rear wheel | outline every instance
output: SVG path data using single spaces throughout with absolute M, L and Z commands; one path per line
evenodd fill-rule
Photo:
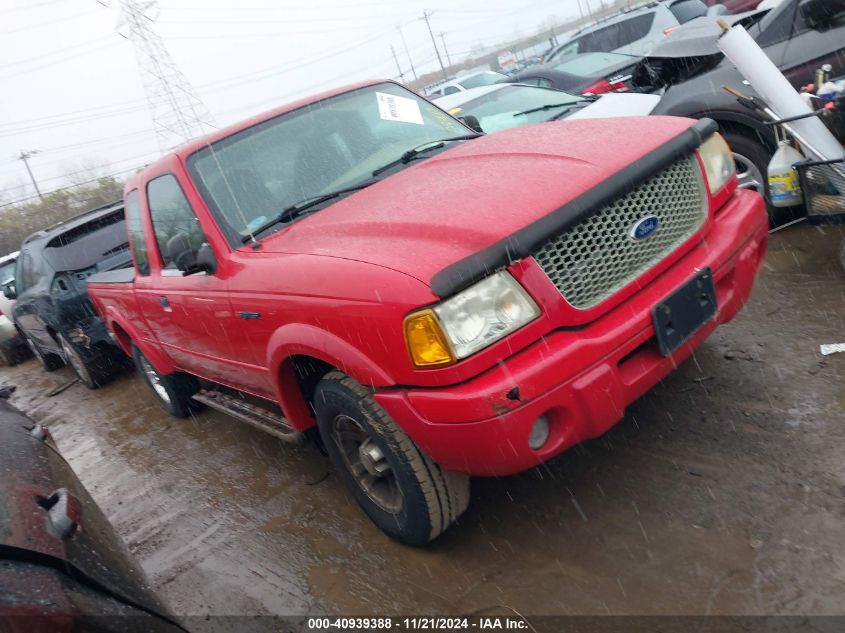
M 42 352 L 39 346 L 31 339 L 26 335 L 24 335 L 25 340 L 30 350 L 42 366 L 45 371 L 52 372 L 64 366 L 64 361 L 59 355 L 55 354 Z
M 428 543 L 448 528 L 466 509 L 469 502 L 470 482 L 467 476 L 443 470 L 418 448 L 404 432 L 373 399 L 370 391 L 341 372 L 330 372 L 319 382 L 315 393 L 314 404 L 321 436 L 330 458 L 340 477 L 372 521 L 388 535 L 406 544 L 418 546 Z
M 199 381 L 193 376 L 182 373 L 176 373 L 164 375 L 160 374 L 141 351 L 133 345 L 132 352 L 136 367 L 162 407 L 175 417 L 184 418 L 189 416 L 192 410 L 198 407 L 197 403 L 191 397 L 199 390 Z
M 106 364 L 107 360 L 101 358 L 91 361 L 85 359 L 79 352 L 74 344 L 67 340 L 65 336 L 60 334 L 59 341 L 63 351 L 65 362 L 73 369 L 80 381 L 89 389 L 95 389 L 105 384 L 109 376 L 109 368 Z

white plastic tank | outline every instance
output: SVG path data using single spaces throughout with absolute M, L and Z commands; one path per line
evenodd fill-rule
M 800 180 L 797 170 L 793 168 L 794 163 L 804 161 L 804 156 L 786 140 L 779 142 L 778 148 L 771 160 L 768 167 L 768 174 L 769 196 L 771 204 L 776 207 L 790 207 L 802 204 L 803 200 L 803 195 L 800 184 Z

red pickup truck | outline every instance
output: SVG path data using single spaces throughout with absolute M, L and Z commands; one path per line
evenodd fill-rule
M 468 507 L 470 475 L 506 475 L 534 467 L 581 441 L 601 435 L 622 418 L 626 408 L 692 353 L 718 325 L 731 319 L 747 299 L 766 248 L 767 217 L 759 195 L 738 188 L 731 154 L 711 121 L 656 117 L 552 122 L 481 136 L 421 97 L 392 82 L 369 82 L 293 103 L 191 143 L 145 168 L 125 185 L 126 218 L 135 268 L 94 275 L 87 291 L 118 343 L 133 357 L 161 403 L 176 416 L 186 416 L 198 400 L 286 439 L 319 437 L 340 476 L 373 522 L 405 544 L 424 544 L 446 529 Z

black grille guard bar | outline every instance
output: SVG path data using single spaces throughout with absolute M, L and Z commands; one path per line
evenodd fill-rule
M 434 293 L 442 298 L 448 297 L 480 280 L 495 271 L 529 255 L 553 236 L 561 233 L 606 204 L 629 192 L 680 158 L 693 152 L 718 129 L 717 123 L 706 117 L 663 145 L 624 168 L 603 182 L 545 216 L 482 250 L 452 264 L 435 274 L 430 283 Z

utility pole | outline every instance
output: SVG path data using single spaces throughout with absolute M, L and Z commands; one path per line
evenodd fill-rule
M 451 70 L 452 64 L 448 50 L 446 45 L 445 36 L 446 33 L 440 31 L 439 36 L 443 44 L 444 51 L 446 56 L 448 65 Z
M 397 25 L 397 29 L 400 35 L 401 41 L 402 39 L 404 49 L 408 58 L 411 70 L 415 81 L 418 80 L 417 74 L 411 58 L 407 44 L 401 26 Z
M 18 158 L 23 161 L 32 182 L 34 188 L 41 201 L 43 202 L 43 196 L 39 188 L 35 178 L 28 162 L 28 158 L 37 154 L 40 153 L 39 150 L 27 151 L 29 152 L 22 151 Z
M 403 84 L 404 82 L 404 74 L 399 63 L 395 50 L 392 44 L 390 44 L 390 49 L 393 57 L 396 64 L 400 79 Z
M 436 42 L 433 32 L 430 25 L 429 18 L 433 13 L 428 12 L 424 10 L 422 18 L 426 23 L 437 58 L 445 81 L 448 81 L 448 76 L 444 65 L 438 48 Z

